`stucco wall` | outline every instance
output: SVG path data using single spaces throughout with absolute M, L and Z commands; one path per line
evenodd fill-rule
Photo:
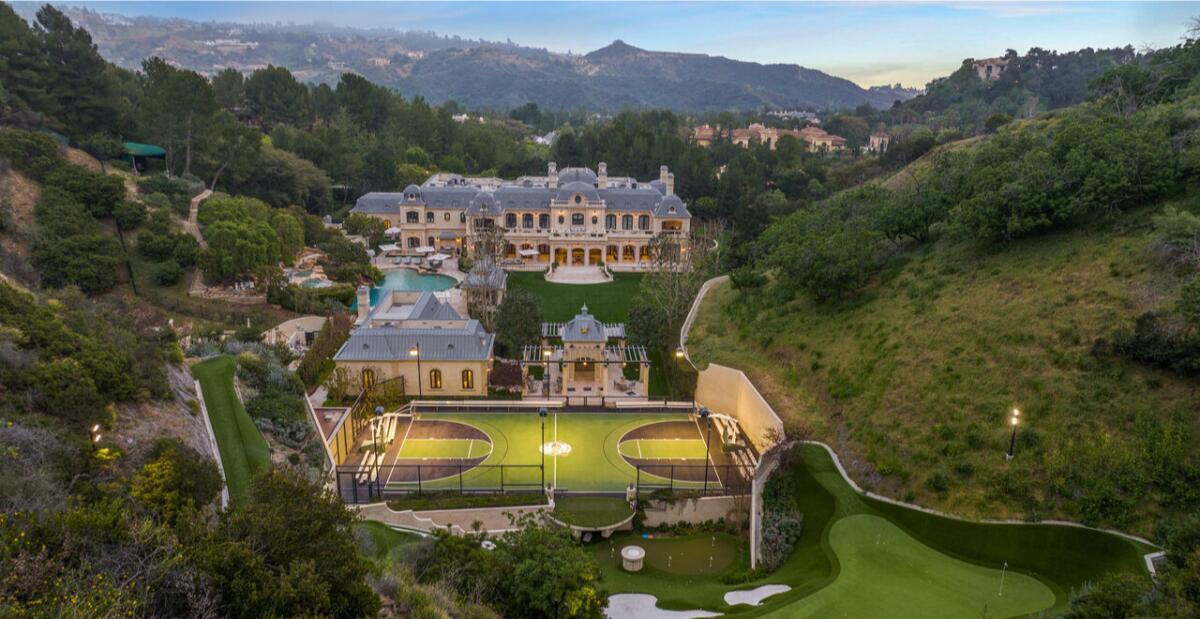
M 711 364 L 699 373 L 695 398 L 698 405 L 709 408 L 713 413 L 728 415 L 737 419 L 739 423 L 760 453 L 765 451 L 774 443 L 769 438 L 774 432 L 780 440 L 783 436 L 783 425 L 781 420 L 742 371 L 716 364 Z
M 674 505 L 661 510 L 648 507 L 645 511 L 645 527 L 655 527 L 661 524 L 673 524 L 681 522 L 700 523 L 711 520 L 738 518 L 747 518 L 750 501 L 748 497 L 723 497 L 708 497 L 680 500 Z
M 363 369 L 369 368 L 375 371 L 377 384 L 387 380 L 401 376 L 405 377 L 405 387 L 408 394 L 413 395 L 420 393 L 423 397 L 462 396 L 487 396 L 487 361 L 446 361 L 422 360 L 420 363 L 421 381 L 418 385 L 417 361 L 339 361 L 336 366 L 346 368 L 354 379 L 354 393 L 361 387 L 360 376 Z M 461 371 L 470 368 L 474 373 L 474 389 L 463 389 Z M 430 370 L 439 369 L 442 374 L 442 389 L 435 389 L 430 386 Z

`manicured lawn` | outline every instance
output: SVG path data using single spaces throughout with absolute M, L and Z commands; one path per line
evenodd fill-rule
M 604 586 L 611 593 L 646 593 L 657 596 L 660 607 L 684 609 L 724 607 L 722 595 L 735 587 L 719 582 L 723 575 L 749 567 L 749 550 L 745 540 L 725 533 L 699 533 L 675 537 L 657 536 L 649 540 L 634 532 L 620 532 L 607 539 L 599 539 L 589 545 L 598 560 L 605 577 Z M 646 551 L 643 569 L 636 573 L 626 572 L 621 566 L 620 550 L 629 545 L 639 546 Z
M 509 272 L 508 277 L 508 290 L 524 289 L 543 299 L 543 319 L 552 322 L 565 322 L 576 315 L 583 304 L 587 305 L 590 313 L 605 322 L 626 322 L 639 290 L 642 273 L 615 273 L 613 282 L 601 284 L 581 285 L 559 284 L 547 282 L 541 272 Z
M 231 356 L 223 355 L 193 366 L 191 370 L 193 375 L 200 383 L 217 442 L 231 499 L 235 503 L 246 498 L 251 475 L 255 472 L 269 467 L 271 462 L 269 446 L 237 398 L 233 383 L 235 361 Z
M 569 454 L 546 457 L 545 482 L 563 490 L 621 492 L 637 480 L 637 470 L 620 455 L 617 444 L 624 435 L 635 428 L 655 422 L 685 420 L 690 417 L 684 413 L 649 414 L 604 413 L 561 413 L 546 419 L 545 438 L 547 442 L 557 440 L 570 446 Z M 541 428 L 538 416 L 533 413 L 441 413 L 422 415 L 421 419 L 432 419 L 454 421 L 473 426 L 486 433 L 492 443 L 489 457 L 481 464 L 541 465 Z M 481 469 L 467 471 L 463 476 L 466 487 L 500 487 L 500 469 Z M 505 468 L 504 477 L 507 484 L 522 483 L 537 486 L 541 481 L 541 472 L 535 465 L 524 468 Z M 457 474 L 441 480 L 423 480 L 423 488 L 458 488 Z M 698 486 L 698 483 L 677 482 L 677 486 Z M 653 477 L 643 472 L 642 480 L 649 480 Z
M 564 523 L 587 527 L 591 526 L 602 527 L 619 523 L 628 518 L 633 512 L 628 503 L 621 497 L 584 497 L 565 497 L 557 500 L 553 514 L 555 518 Z

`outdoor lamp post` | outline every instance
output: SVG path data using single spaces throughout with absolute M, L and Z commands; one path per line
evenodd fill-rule
M 373 450 L 378 452 L 379 444 L 379 430 L 384 412 L 385 408 L 381 405 L 374 408 L 374 415 L 372 422 L 374 441 Z
M 541 442 L 539 446 L 539 451 L 541 454 L 541 484 L 544 491 L 545 488 L 545 473 L 544 469 L 545 461 L 545 421 L 548 414 L 548 409 L 544 406 L 539 408 L 539 414 L 541 429 Z
M 542 350 L 543 362 L 543 396 L 548 398 L 550 394 L 549 390 L 550 388 L 549 363 L 550 357 L 552 356 L 552 352 L 549 348 Z
M 1013 408 L 1010 423 L 1012 427 L 1012 431 L 1009 450 L 1006 455 L 1006 460 L 1010 460 L 1014 457 L 1015 437 L 1019 423 L 1020 413 L 1019 409 Z
M 682 346 L 676 348 L 675 353 L 675 358 L 681 360 L 684 358 L 684 351 L 682 347 Z
M 706 407 L 699 408 L 699 416 L 705 423 L 706 428 L 705 435 L 705 444 L 706 450 L 704 460 L 704 479 L 703 494 L 707 496 L 707 486 L 709 474 L 708 471 L 710 436 L 711 427 L 710 410 Z
M 422 379 L 421 375 L 420 352 L 420 347 L 418 342 L 410 348 L 409 352 L 410 356 L 415 357 L 417 363 L 418 383 L 418 397 L 423 397 Z

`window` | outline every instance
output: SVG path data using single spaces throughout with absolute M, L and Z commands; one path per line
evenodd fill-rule
M 429 247 L 433 247 L 436 245 L 434 236 L 431 236 L 427 238 L 427 244 Z
M 549 214 L 540 214 L 538 218 L 538 227 L 545 229 L 550 227 L 550 218 Z
M 451 216 L 449 212 L 445 212 L 444 215 L 444 221 L 448 222 L 451 220 Z
M 409 223 L 420 223 L 419 214 L 417 211 L 410 211 L 406 213 L 406 221 Z
M 583 199 L 582 195 L 578 194 L 577 193 L 574 197 L 574 203 L 577 204 L 581 204 L 583 200 Z
M 420 237 L 408 237 L 407 242 L 407 246 L 410 248 L 416 248 L 420 246 Z
M 622 230 L 631 230 L 633 227 L 633 219 L 632 215 L 627 214 L 622 216 Z
M 571 216 L 572 225 L 575 226 L 584 225 L 584 213 L 573 213 Z
M 522 227 L 528 229 L 533 227 L 533 214 L 527 213 L 522 216 Z
M 361 376 L 362 387 L 365 389 L 373 387 L 376 382 L 375 372 L 371 369 L 362 369 Z
M 464 369 L 462 372 L 462 389 L 474 389 L 474 378 L 473 371 L 469 369 Z
M 557 220 L 560 225 L 565 223 L 565 219 L 564 216 L 560 215 L 561 216 L 558 216 Z
M 460 223 L 466 223 L 466 216 L 465 211 L 464 213 L 460 213 L 459 217 Z
M 640 215 L 638 221 L 638 226 L 640 230 L 650 230 L 650 217 L 647 215 Z
M 508 213 L 505 218 L 505 227 L 509 229 L 513 229 L 517 227 L 517 216 L 513 213 Z
M 429 387 L 432 389 L 442 389 L 442 372 L 438 369 L 432 369 L 429 373 Z
M 434 223 L 435 221 L 435 214 L 432 212 L 427 212 L 426 215 L 426 222 L 429 223 Z
M 616 215 L 612 214 L 607 214 L 605 220 L 605 224 L 606 228 L 611 230 L 617 228 L 616 221 Z
M 592 226 L 598 224 L 598 216 L 593 215 L 591 219 Z

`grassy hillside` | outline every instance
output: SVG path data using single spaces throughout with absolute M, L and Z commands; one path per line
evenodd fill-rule
M 1200 428 L 1195 412 L 1198 385 L 1167 373 L 1092 354 L 1092 343 L 1132 324 L 1137 314 L 1172 303 L 1173 285 L 1146 257 L 1152 211 L 1146 208 L 1102 229 L 1059 232 L 1015 242 L 1000 250 L 944 241 L 920 246 L 900 256 L 869 287 L 840 303 L 817 305 L 803 298 L 784 304 L 742 295 L 726 284 L 710 292 L 690 337 L 691 354 L 700 366 L 713 361 L 744 369 L 787 421 L 791 436 L 818 438 L 834 446 L 861 485 L 892 496 L 967 515 L 1025 518 L 1068 517 L 1149 534 L 1157 515 L 1170 508 L 1159 495 L 1137 495 L 1149 477 L 1196 455 L 1188 443 Z M 1007 415 L 1014 406 L 1023 412 L 1013 462 L 1004 460 L 1010 437 Z

